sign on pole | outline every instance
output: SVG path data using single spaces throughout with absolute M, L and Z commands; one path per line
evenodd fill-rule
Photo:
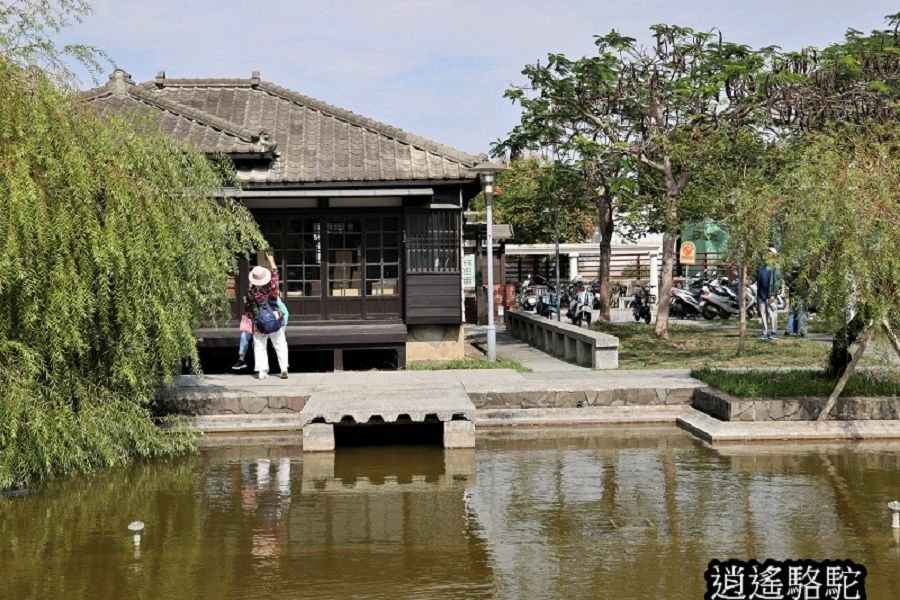
M 684 265 L 696 265 L 696 245 L 692 242 L 688 241 L 681 244 L 679 262 Z

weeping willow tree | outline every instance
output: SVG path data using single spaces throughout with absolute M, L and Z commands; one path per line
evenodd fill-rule
M 860 342 L 851 360 L 832 368 L 840 377 L 818 419 L 825 420 L 877 330 L 883 327 L 893 341 L 893 326 L 900 311 L 900 236 L 897 232 L 900 227 L 900 126 L 896 123 L 885 125 L 877 122 L 856 125 L 846 123 L 807 136 L 795 162 L 775 179 L 773 187 L 761 194 L 760 200 L 775 207 L 784 229 L 784 256 L 796 269 L 799 280 L 808 282 L 816 291 L 820 314 L 840 336 L 847 336 L 848 325 Z M 847 348 L 855 340 L 844 339 Z
M 47 476 L 125 463 L 133 458 L 174 454 L 191 447 L 188 435 L 159 429 L 151 419 L 150 406 L 160 386 L 177 375 L 183 360 L 197 357 L 193 328 L 226 309 L 226 275 L 236 269 L 236 257 L 262 245 L 260 234 L 246 208 L 216 192 L 234 176 L 223 161 L 211 161 L 167 138 L 139 133 L 127 122 L 99 115 L 38 69 L 0 58 L 0 488 L 33 483 Z

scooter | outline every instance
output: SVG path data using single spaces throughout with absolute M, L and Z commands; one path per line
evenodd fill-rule
M 549 286 L 547 292 L 539 297 L 538 303 L 536 309 L 537 314 L 546 318 L 554 320 L 558 320 L 559 306 L 559 298 L 553 286 Z
M 541 276 L 528 277 L 520 284 L 519 299 L 519 303 L 523 310 L 532 311 L 536 311 L 541 292 L 546 289 L 546 282 Z
M 728 285 L 724 285 L 721 283 L 710 283 L 704 286 L 701 296 L 701 314 L 705 319 L 710 320 L 720 317 L 726 319 L 732 316 L 738 315 L 740 310 L 740 303 L 737 295 Z
M 592 319 L 593 304 L 594 296 L 593 291 L 581 287 L 571 295 L 567 316 L 574 325 L 589 327 Z
M 651 322 L 651 305 L 656 302 L 656 297 L 649 293 L 649 289 L 640 285 L 634 295 L 632 305 L 633 315 L 636 322 L 643 320 L 648 324 Z
M 673 287 L 671 291 L 670 307 L 669 312 L 670 316 L 678 318 L 696 318 L 702 314 L 701 295 L 702 291 L 702 287 L 693 287 L 686 289 Z

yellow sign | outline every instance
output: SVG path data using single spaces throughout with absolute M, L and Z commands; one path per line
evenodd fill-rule
M 683 242 L 680 249 L 680 257 L 679 262 L 684 265 L 696 265 L 696 248 L 693 242 L 687 241 L 689 242 Z

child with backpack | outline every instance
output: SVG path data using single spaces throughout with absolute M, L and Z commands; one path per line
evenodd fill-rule
M 253 326 L 254 369 L 258 374 L 259 379 L 267 378 L 269 369 L 267 348 L 270 338 L 275 349 L 282 379 L 288 379 L 288 348 L 285 333 L 285 325 L 286 313 L 279 309 L 279 274 L 272 255 L 267 254 L 270 269 L 260 266 L 254 267 L 249 274 L 250 288 L 245 299 L 245 314 L 251 319 Z

